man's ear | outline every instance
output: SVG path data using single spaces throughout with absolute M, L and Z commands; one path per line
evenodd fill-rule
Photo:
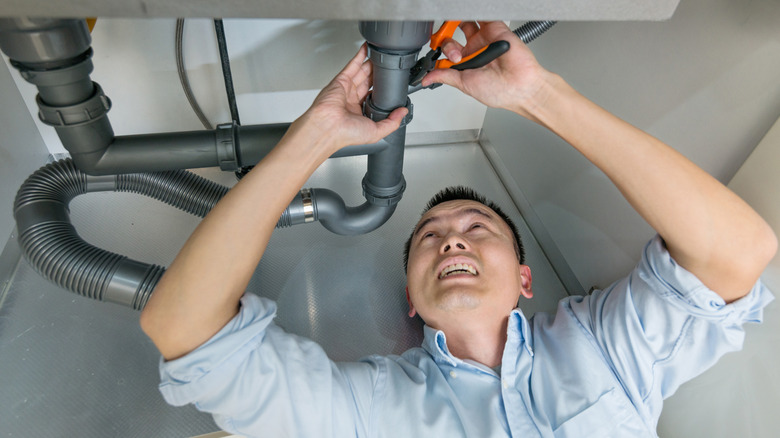
M 408 314 L 410 318 L 414 317 L 416 314 L 416 310 L 415 310 L 410 298 L 409 289 L 407 285 L 405 289 L 406 291 L 406 298 L 409 306 L 409 310 Z
M 531 271 L 529 266 L 525 265 L 520 265 L 521 269 L 520 275 L 521 277 L 521 295 L 526 298 L 529 299 L 533 297 L 532 286 L 532 276 Z

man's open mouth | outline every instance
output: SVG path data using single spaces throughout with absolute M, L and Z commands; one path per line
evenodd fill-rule
M 459 264 L 461 263 L 447 266 L 441 271 L 438 278 L 442 279 L 451 275 L 465 274 L 469 274 L 474 276 L 478 275 L 476 268 L 474 266 L 467 264 Z

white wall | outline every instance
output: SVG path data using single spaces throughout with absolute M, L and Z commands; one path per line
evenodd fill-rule
M 362 41 L 356 22 L 285 20 L 251 20 L 225 19 L 225 30 L 240 118 L 243 125 L 292 121 L 306 110 L 316 95 L 357 51 Z M 109 114 L 116 135 L 204 129 L 187 103 L 178 79 L 174 51 L 175 19 L 111 19 L 99 18 L 92 34 L 95 68 L 92 79 L 100 84 L 114 104 Z M 184 36 L 185 63 L 195 96 L 212 124 L 230 121 L 212 19 L 186 20 Z M 414 107 L 414 119 L 407 129 L 409 133 L 448 131 L 481 128 L 485 112 L 484 106 L 454 90 L 443 87 L 436 90 L 423 90 L 411 96 Z M 34 87 L 23 81 L 15 71 L 14 78 L 50 152 L 65 153 L 53 129 L 38 122 Z

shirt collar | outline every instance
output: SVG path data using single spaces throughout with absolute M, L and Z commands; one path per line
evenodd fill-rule
M 430 354 L 436 363 L 445 363 L 451 366 L 456 367 L 461 365 L 465 362 L 451 354 L 447 346 L 445 332 L 432 328 L 426 324 L 423 329 L 424 333 L 424 339 L 421 347 Z M 528 353 L 533 357 L 533 351 L 532 338 L 530 335 L 530 325 L 520 309 L 516 308 L 510 313 L 507 331 L 507 343 L 515 344 L 521 343 Z
M 422 346 L 432 357 L 436 363 L 445 363 L 450 365 L 456 367 L 463 363 L 462 360 L 452 355 L 449 350 L 446 343 L 446 337 L 443 331 L 432 328 L 426 324 L 423 329 L 424 331 L 424 338 Z
M 507 342 L 520 342 L 529 354 L 530 356 L 534 356 L 533 347 L 533 337 L 530 328 L 530 324 L 519 307 L 513 310 L 510 314 L 507 332 Z

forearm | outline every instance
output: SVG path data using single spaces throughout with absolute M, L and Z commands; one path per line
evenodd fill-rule
M 314 171 L 333 151 L 326 138 L 317 135 L 310 129 L 294 124 L 278 146 L 227 194 L 203 220 L 188 240 L 157 286 L 142 314 L 141 323 L 144 330 L 152 339 L 164 357 L 170 359 L 186 354 L 207 340 L 223 327 L 238 312 L 238 303 L 263 253 L 280 216 L 300 188 Z
M 534 120 L 547 127 L 567 141 L 606 174 L 645 220 L 663 237 L 671 254 L 679 264 L 695 274 L 707 285 L 729 301 L 739 298 L 746 293 L 758 277 L 775 250 L 776 240 L 770 228 L 752 208 L 711 176 L 673 149 L 651 136 L 612 115 L 580 95 L 558 76 L 550 74 L 545 81 L 546 85 L 531 103 L 522 108 Z

